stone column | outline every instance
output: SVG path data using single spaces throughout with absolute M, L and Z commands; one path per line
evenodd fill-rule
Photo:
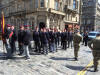
M 48 1 L 44 0 L 44 6 L 46 9 L 47 5 L 46 4 L 47 2 Z
M 34 27 L 38 26 L 37 23 L 37 15 L 35 15 L 34 18 Z
M 38 0 L 38 8 L 40 8 L 40 0 Z
M 46 27 L 49 28 L 49 27 L 50 23 L 49 25 L 50 21 L 48 15 L 46 18 Z

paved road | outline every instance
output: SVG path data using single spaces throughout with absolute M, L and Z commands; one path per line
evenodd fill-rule
M 74 61 L 74 53 L 73 49 L 69 48 L 66 51 L 64 50 L 59 49 L 59 51 L 55 53 L 49 53 L 47 56 L 43 55 L 37 55 L 31 52 L 31 59 L 29 60 L 25 60 L 24 56 L 15 56 L 15 58 L 14 59 L 4 60 L 3 61 L 2 48 L 2 44 L 0 44 L 0 50 L 1 48 L 0 53 L 0 75 L 78 75 L 80 72 L 82 70 L 91 62 L 93 57 L 92 56 L 91 50 L 87 47 L 84 47 L 82 44 L 81 46 L 79 54 L 79 58 L 78 58 L 79 60 L 78 61 Z M 91 71 L 93 71 L 93 68 L 88 68 L 88 72 L 87 70 L 84 75 L 99 75 L 100 72 L 95 73 Z

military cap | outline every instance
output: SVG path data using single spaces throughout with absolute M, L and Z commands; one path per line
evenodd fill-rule
M 11 25 L 9 24 L 7 24 L 7 27 L 11 27 Z

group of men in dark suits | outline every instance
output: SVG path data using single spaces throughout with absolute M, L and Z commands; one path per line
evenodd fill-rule
M 34 31 L 31 32 L 28 26 L 24 26 L 22 25 L 18 31 L 18 34 L 16 34 L 16 29 L 15 31 L 13 24 L 12 26 L 8 25 L 7 26 L 5 30 L 5 36 L 4 36 L 6 40 L 5 41 L 5 45 L 7 52 L 7 58 L 13 58 L 11 57 L 15 54 L 16 50 L 16 41 L 18 41 L 19 49 L 19 55 L 22 55 L 24 53 L 26 58 L 28 59 L 30 58 L 29 47 L 31 40 L 31 38 L 33 38 L 35 51 L 33 52 L 35 52 L 47 55 L 49 51 L 50 52 L 57 52 L 59 46 L 63 47 L 61 48 L 65 50 L 71 45 L 71 49 L 72 48 L 73 32 L 64 30 L 64 31 L 61 32 L 56 29 L 49 29 L 43 28 L 39 29 L 37 26 Z M 60 44 L 61 41 L 61 46 Z M 34 36 L 31 36 L 32 35 Z
M 65 30 L 61 32 L 56 29 L 48 29 L 44 28 L 39 30 L 37 27 L 33 33 L 33 39 L 35 43 L 35 52 L 39 52 L 39 53 L 43 52 L 44 54 L 48 54 L 48 52 L 57 52 L 58 49 L 58 45 L 59 46 L 63 47 L 61 48 L 66 50 L 69 46 L 70 48 L 70 44 L 72 49 L 73 32 L 71 31 L 67 31 Z M 60 40 L 61 42 L 61 46 L 60 44 Z
M 28 48 L 30 41 L 31 33 L 27 26 L 26 27 L 25 29 L 24 26 L 20 26 L 20 30 L 18 32 L 18 37 L 14 26 L 15 25 L 7 25 L 7 27 L 5 29 L 5 33 L 4 37 L 5 41 L 4 44 L 5 42 L 6 52 L 7 52 L 6 55 L 8 59 L 13 57 L 16 53 L 16 42 L 18 39 L 19 47 L 19 55 L 23 55 L 21 54 L 25 53 L 26 60 L 27 59 L 31 58 L 30 57 L 29 50 L 29 46 Z

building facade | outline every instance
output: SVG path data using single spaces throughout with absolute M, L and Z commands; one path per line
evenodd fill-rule
M 65 27 L 66 28 L 72 29 L 75 28 L 79 28 L 79 23 L 80 25 L 79 20 L 79 15 L 80 11 L 79 13 L 80 9 L 79 11 L 80 7 L 80 0 L 66 0 L 65 5 L 65 12 L 66 14 L 64 19 Z
M 84 31 L 95 31 L 93 30 L 98 31 L 100 30 L 100 3 L 99 5 L 98 0 L 82 0 L 82 10 L 81 23 L 81 30 Z
M 81 1 L 77 0 L 1 0 L 1 4 L 2 8 L 1 8 L 5 15 L 5 20 L 6 24 L 11 24 L 17 26 L 15 27 L 19 27 L 21 25 L 30 25 L 33 30 L 35 27 L 44 28 L 42 27 L 52 28 L 56 28 L 61 29 L 61 30 L 65 28 L 72 27 L 71 25 L 78 25 L 79 23 L 79 2 Z

